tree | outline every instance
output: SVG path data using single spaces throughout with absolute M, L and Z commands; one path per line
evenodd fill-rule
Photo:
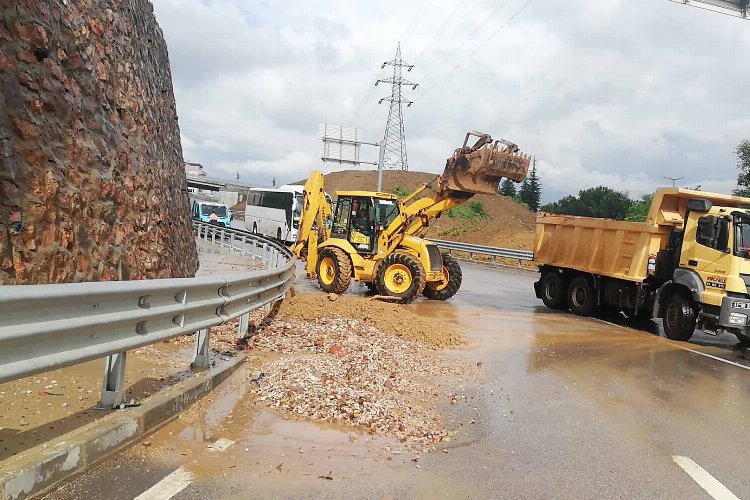
M 737 187 L 733 192 L 734 195 L 749 197 L 750 195 L 750 140 L 747 139 L 740 142 L 735 151 L 737 155 L 737 167 L 740 172 L 738 176 Z
M 518 194 L 522 201 L 529 206 L 532 211 L 536 212 L 540 209 L 541 193 L 541 184 L 537 172 L 536 165 L 536 161 L 535 159 L 531 170 L 521 187 Z
M 636 222 L 645 222 L 653 200 L 654 194 L 649 194 L 642 197 L 641 200 L 637 201 L 631 206 L 624 220 Z
M 598 217 L 619 220 L 624 220 L 630 208 L 635 202 L 628 197 L 626 193 L 620 192 L 604 186 L 600 186 L 579 191 L 578 196 L 568 196 L 554 203 L 549 204 L 542 207 L 544 211 L 561 214 L 592 217 Z
M 517 193 L 516 190 L 516 186 L 514 181 L 508 178 L 504 178 L 500 185 L 500 194 L 511 198 L 515 197 Z

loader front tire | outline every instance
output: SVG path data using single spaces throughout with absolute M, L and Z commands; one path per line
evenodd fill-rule
M 344 293 L 349 286 L 352 275 L 352 263 L 348 255 L 341 249 L 334 247 L 325 248 L 320 251 L 316 270 L 318 283 L 323 291 L 327 293 L 331 293 L 340 294 Z
M 423 292 L 426 297 L 431 300 L 447 300 L 456 294 L 462 283 L 462 271 L 458 262 L 454 257 L 448 254 L 442 254 L 444 281 L 432 283 L 427 283 Z
M 409 254 L 403 253 L 392 253 L 383 259 L 377 270 L 377 284 L 378 292 L 382 295 L 400 298 L 399 303 L 411 303 L 423 293 L 426 284 L 424 268 L 417 258 Z

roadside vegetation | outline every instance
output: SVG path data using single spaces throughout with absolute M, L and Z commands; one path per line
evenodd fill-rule
M 468 221 L 475 221 L 485 219 L 487 215 L 481 202 L 479 201 L 471 201 L 466 204 L 451 208 L 446 213 L 448 217 L 462 219 Z
M 400 186 L 396 186 L 392 191 L 392 195 L 393 194 L 400 198 L 403 198 L 407 196 L 411 193 L 411 191 L 405 188 Z

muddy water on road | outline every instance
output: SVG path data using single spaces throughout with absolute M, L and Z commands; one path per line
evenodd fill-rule
M 692 353 L 651 333 L 544 309 L 533 294 L 534 274 L 464 264 L 464 286 L 457 296 L 445 303 L 421 300 L 407 307 L 418 314 L 462 326 L 471 343 L 466 348 L 447 352 L 480 363 L 484 374 L 465 379 L 456 389 L 456 404 L 439 405 L 445 424 L 457 434 L 431 453 L 402 451 L 390 440 L 359 435 L 352 439 L 350 430 L 285 420 L 241 397 L 243 386 L 225 390 L 158 432 L 148 447 L 137 447 L 122 458 L 125 463 L 148 464 L 152 470 L 166 471 L 182 464 L 199 478 L 186 490 L 185 497 L 352 497 L 563 498 L 639 497 L 644 498 L 705 498 L 705 493 L 671 460 L 673 455 L 688 456 L 707 469 L 740 498 L 750 498 L 750 485 L 744 466 L 750 459 L 746 438 L 750 388 L 747 370 Z M 81 492 L 95 492 L 114 467 L 110 463 L 82 480 Z M 124 476 L 123 495 L 147 489 L 148 474 Z M 728 359 L 736 357 L 725 338 L 708 346 L 690 344 L 697 350 L 709 349 Z M 221 437 L 237 442 L 221 455 L 209 452 L 208 445 Z M 364 293 L 364 287 L 353 285 L 351 293 Z M 299 288 L 315 288 L 302 278 Z

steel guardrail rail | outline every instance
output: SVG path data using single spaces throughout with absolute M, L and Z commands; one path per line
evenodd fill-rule
M 283 297 L 294 282 L 296 258 L 287 247 L 263 237 L 196 221 L 193 232 L 200 238 L 260 261 L 266 265 L 267 269 L 237 273 L 229 277 L 215 278 L 206 277 L 75 283 L 43 285 L 0 285 L 0 383 L 116 354 L 222 324 Z
M 489 255 L 487 256 L 515 259 L 522 261 L 529 261 L 533 260 L 533 252 L 529 251 L 518 250 L 472 244 L 458 242 L 430 239 L 430 241 L 439 247 L 451 251 L 459 251 L 471 254 Z

